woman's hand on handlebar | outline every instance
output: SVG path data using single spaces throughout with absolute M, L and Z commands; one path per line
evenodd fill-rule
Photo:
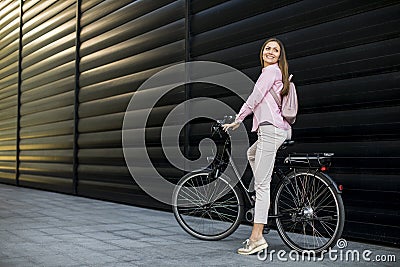
M 238 128 L 240 124 L 239 122 L 232 122 L 234 123 L 224 124 L 222 126 L 224 131 L 227 132 L 228 132 L 228 129 L 231 128 L 233 129 L 231 130 L 234 130 Z

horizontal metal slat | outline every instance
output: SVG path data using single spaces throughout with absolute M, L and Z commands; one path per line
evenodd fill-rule
M 365 190 L 355 190 L 349 189 L 344 191 L 343 197 L 346 204 L 352 208 L 359 207 L 359 210 L 362 210 L 366 207 L 368 207 L 370 213 L 374 213 L 379 216 L 375 219 L 369 221 L 372 223 L 382 223 L 388 219 L 382 214 L 386 214 L 393 219 L 400 220 L 400 216 L 396 213 L 397 207 L 396 203 L 399 196 L 399 192 L 391 191 Z M 398 225 L 398 222 L 385 222 L 389 225 Z M 354 219 L 350 217 L 349 220 Z
M 67 26 L 67 22 L 73 21 L 74 23 L 75 14 L 76 10 L 74 6 L 71 6 L 67 8 L 67 9 L 51 18 L 51 19 L 44 21 L 41 22 L 34 30 L 28 31 L 23 27 L 22 28 L 23 35 L 22 40 L 22 42 L 24 46 L 32 41 L 58 27 L 63 27 Z M 23 15 L 23 23 L 27 22 L 28 20 Z M 65 26 L 63 25 L 66 24 Z
M 161 66 L 161 67 L 150 69 L 140 72 L 136 72 L 132 74 L 121 77 L 116 78 L 107 80 L 102 82 L 80 87 L 79 98 L 80 103 L 91 101 L 96 99 L 100 99 L 116 95 L 132 92 L 136 90 L 144 81 L 154 74 L 168 66 Z
M 299 129 L 304 128 L 327 127 L 336 126 L 334 127 L 352 125 L 374 124 L 391 123 L 400 122 L 400 118 L 396 115 L 400 113 L 400 106 L 395 106 L 393 107 L 386 107 L 366 109 L 352 110 L 329 112 L 322 113 L 304 114 L 300 114 L 297 122 L 295 127 Z M 316 124 L 316 117 L 318 117 L 318 121 Z
M 139 36 L 130 39 L 93 53 L 83 57 L 80 62 L 80 68 L 83 72 L 90 69 L 132 56 L 172 43 L 179 41 L 184 39 L 184 21 L 180 20 Z M 107 39 L 116 41 L 115 38 L 108 37 L 108 32 L 101 37 Z M 81 48 L 83 52 L 86 46 L 83 44 Z M 101 42 L 102 46 L 104 46 L 105 42 Z
M 290 58 L 300 57 L 353 46 L 392 38 L 396 37 L 397 26 L 400 20 L 397 14 L 400 12 L 400 4 L 371 11 L 365 13 L 357 14 L 347 17 L 312 26 L 282 35 L 285 39 L 286 48 L 289 53 Z M 375 32 L 375 34 L 368 34 L 371 32 Z
M 374 240 L 380 242 L 384 242 L 387 244 L 397 244 L 399 241 L 398 236 L 400 236 L 400 231 L 398 227 L 389 226 L 376 224 L 370 224 L 366 222 L 357 222 L 349 221 L 345 224 L 347 225 L 344 234 L 346 236 L 352 237 L 356 238 L 360 240 Z
M 82 14 L 80 25 L 83 27 L 97 20 L 114 12 L 119 9 L 124 7 L 133 2 L 132 0 L 128 0 L 110 1 L 104 0 L 102 1 L 90 1 L 93 3 L 85 3 L 88 1 L 83 1 L 81 8 Z M 135 3 L 136 7 L 139 3 Z M 91 7 L 90 9 L 87 7 Z
M 29 55 L 42 48 L 47 46 L 52 43 L 64 37 L 74 33 L 75 29 L 76 29 L 74 20 L 71 20 L 60 26 L 55 28 L 52 30 L 38 37 L 27 44 L 24 44 L 22 52 L 22 56 L 24 57 Z
M 297 0 L 273 1 L 268 1 L 248 0 L 244 1 L 240 0 L 230 0 L 222 3 L 218 5 L 209 7 L 201 12 L 197 11 L 193 11 L 193 18 L 191 21 L 191 33 L 194 35 L 226 25 L 266 12 L 289 5 L 299 1 Z M 196 4 L 191 4 L 193 9 L 197 8 L 192 6 Z
M 11 85 L 6 87 L 0 88 L 0 99 L 8 98 L 9 97 L 17 94 L 17 90 L 18 86 L 17 83 L 15 83 Z
M 8 87 L 16 84 L 18 80 L 18 73 L 14 73 L 0 80 L 0 88 Z
M 344 189 L 359 190 L 368 190 L 391 191 L 400 191 L 400 182 L 397 175 L 383 174 L 354 173 L 342 173 L 338 174 L 330 174 L 335 181 L 339 184 L 345 184 Z
M 16 144 L 15 140 L 10 140 L 12 141 L 4 141 L 0 143 L 0 151 L 10 151 L 15 150 Z M 15 164 L 14 162 L 14 166 L 15 168 Z
M 15 117 L 16 117 L 16 107 L 15 109 L 15 116 L 10 118 L 2 118 L 2 120 L 0 120 L 0 130 L 15 129 L 17 125 Z M 2 112 L 3 114 L 3 111 Z
M 162 12 L 159 10 L 166 10 L 165 14 L 167 14 L 170 16 L 160 16 L 162 13 L 158 16 L 154 16 L 158 13 L 153 13 L 153 18 L 151 19 L 158 21 L 162 21 L 166 24 L 184 16 L 184 1 L 176 1 L 172 3 L 167 5 L 162 1 L 150 1 L 145 2 L 137 1 L 132 4 L 121 9 L 116 12 L 112 13 L 107 16 L 100 19 L 94 23 L 88 25 L 82 28 L 81 33 L 81 41 L 84 42 L 94 37 L 110 30 L 126 23 L 136 18 L 144 15 L 151 12 L 153 10 L 157 10 L 157 12 Z M 84 21 L 86 16 L 90 16 L 90 12 L 85 13 L 82 18 Z M 141 8 L 137 8 L 136 5 L 142 6 Z
M 8 32 L 9 34 L 9 28 L 15 27 L 15 21 L 18 21 L 19 13 L 19 2 L 15 1 L 13 1 L 6 6 L 1 8 L 2 12 L 2 16 L 0 22 L 0 39 L 2 39 Z
M 24 150 L 20 152 L 20 157 L 19 157 L 22 162 L 32 162 L 53 163 L 67 163 L 72 164 L 73 160 L 73 151 L 70 149 L 66 150 L 34 150 L 30 151 L 28 150 L 26 151 Z
M 400 58 L 400 38 L 396 38 L 390 40 L 377 42 L 339 50 L 295 59 L 290 62 L 292 70 L 296 70 L 296 76 L 301 80 L 309 82 L 315 82 L 327 79 L 331 80 L 348 77 L 354 77 L 360 75 L 373 74 L 390 71 L 395 71 L 399 64 L 396 64 L 396 58 Z
M 18 69 L 18 62 L 14 62 L 10 64 L 6 67 L 2 69 L 2 73 L 0 75 L 0 79 L 4 78 L 10 75 L 17 73 Z
M 0 47 L 2 56 L 5 57 L 13 53 L 18 50 L 18 45 L 19 43 L 17 38 L 15 38 L 12 36 L 11 38 L 10 36 L 9 42 L 0 43 Z M 2 48 L 1 46 L 4 44 L 4 45 Z
M 75 57 L 75 49 L 76 48 L 72 47 L 64 50 L 54 55 L 48 54 L 46 59 L 43 60 L 37 63 L 22 70 L 21 75 L 22 75 L 22 79 L 27 79 L 34 76 L 44 73 L 55 68 L 71 62 L 72 60 L 74 63 Z
M 17 3 L 13 0 L 2 0 L 4 1 L 0 1 L 0 9 L 3 10 L 4 13 L 8 13 L 19 6 L 19 3 Z
M 1 113 L 2 120 L 0 121 L 0 128 L 3 120 L 7 125 L 10 118 L 14 118 L 15 119 L 17 115 L 17 108 L 15 105 L 14 107 L 10 107 L 2 110 Z M 8 122 L 5 122 L 6 120 Z
M 29 1 L 24 1 L 24 4 L 22 6 L 23 12 L 26 12 L 33 7 L 39 2 L 42 0 L 31 0 Z
M 67 92 L 57 95 L 34 101 L 27 102 L 26 104 L 22 104 L 20 108 L 20 114 L 23 116 L 29 114 L 40 112 L 48 110 L 62 107 L 69 106 L 74 104 L 74 91 L 70 90 L 72 91 Z
M 130 174 L 126 166 L 112 166 L 98 165 L 94 165 L 80 164 L 78 168 L 78 172 L 82 180 L 87 180 L 84 178 L 90 177 L 90 174 L 100 177 L 117 176 L 131 177 L 130 176 Z M 96 180 L 100 180 L 97 177 Z
M 14 51 L 14 52 L 8 55 L 4 55 L 4 57 L 3 58 L 3 53 L 0 54 L 0 69 L 2 69 L 7 66 L 13 63 L 14 62 L 18 61 L 18 51 Z
M 98 116 L 108 114 L 123 112 L 125 111 L 132 97 L 133 93 L 129 93 L 121 95 L 115 96 L 92 101 L 80 104 L 79 109 L 79 117 L 84 118 L 94 116 Z
M 54 68 L 44 73 L 42 73 L 27 79 L 23 79 L 21 85 L 22 89 L 24 87 L 33 88 L 48 84 L 62 79 L 71 76 L 75 74 L 75 68 L 74 70 L 75 62 L 73 61 Z
M 15 162 L 16 160 L 16 152 L 14 151 L 1 151 L 0 154 L 0 160 L 2 161 L 0 164 L 0 165 L 4 164 L 2 163 L 4 161 Z
M 304 142 L 313 142 L 321 140 L 325 140 L 326 142 L 345 141 L 368 141 L 372 142 L 377 140 L 388 139 L 396 139 L 400 137 L 400 123 L 388 123 L 376 124 L 370 123 L 372 124 L 365 124 L 359 125 L 355 124 L 350 126 L 334 126 L 326 127 L 302 128 L 298 129 L 295 127 L 294 133 L 294 138 L 299 141 Z
M 274 36 L 308 27 L 355 14 L 359 10 L 366 11 L 376 9 L 375 5 L 380 6 L 388 5 L 391 1 L 377 3 L 363 2 L 358 5 L 354 5 L 354 3 L 345 1 L 339 2 L 331 2 L 321 8 L 319 4 L 312 1 L 299 1 L 297 3 L 265 13 L 234 23 L 196 35 L 192 39 L 191 52 L 194 57 L 248 42 L 264 39 L 268 36 Z M 297 15 L 287 17 L 288 12 Z
M 116 180 L 128 181 L 133 183 L 134 181 L 128 170 L 127 166 L 113 166 L 95 165 L 91 165 L 81 164 L 78 169 L 80 177 L 81 177 L 80 181 L 85 181 L 90 180 L 98 182 L 112 182 L 117 185 Z M 154 186 L 160 185 L 159 179 L 152 176 L 154 170 L 150 168 L 136 168 L 137 172 L 144 175 L 140 177 L 146 178 L 148 183 L 154 183 Z M 164 177 L 171 178 L 178 178 L 183 176 L 183 172 L 170 168 L 157 168 L 158 172 L 163 174 Z M 166 188 L 160 188 L 155 187 L 153 189 L 162 191 Z
M 5 141 L 11 140 L 15 140 L 16 138 L 16 130 L 15 128 L 13 129 L 1 130 L 0 133 L 0 142 Z
M 90 149 L 80 149 L 78 155 L 80 164 L 93 164 L 97 165 L 101 164 L 108 165 L 125 165 L 123 150 L 120 148 L 92 148 Z
M 334 159 L 338 159 L 340 158 L 347 159 L 366 158 L 370 158 L 383 157 L 383 159 L 388 158 L 393 158 L 400 157 L 400 141 L 394 140 L 384 140 L 372 142 L 364 141 L 359 142 L 355 141 L 351 142 L 337 142 L 325 143 L 321 140 L 317 143 L 296 143 L 292 148 L 288 148 L 288 152 L 294 151 L 299 153 L 304 152 L 331 152 L 335 153 Z
M 291 59 L 304 56 L 308 56 L 354 46 L 394 38 L 396 34 L 399 22 L 399 18 L 397 14 L 400 12 L 400 5 L 393 6 L 347 17 L 286 33 L 276 36 L 284 41 L 288 58 Z M 220 61 L 240 69 L 254 66 L 254 64 L 259 64 L 259 50 L 264 40 L 262 40 L 238 45 L 196 57 L 197 60 L 203 60 Z M 371 36 L 370 31 L 377 33 Z M 294 71 L 291 67 L 289 71 Z M 289 59 L 289 67 L 291 62 Z
M 81 12 L 83 13 L 92 8 L 100 3 L 104 2 L 104 0 L 86 0 L 81 3 Z
M 15 106 L 17 103 L 17 97 L 18 96 L 14 95 L 7 98 L 3 99 L 0 100 L 0 110 L 6 109 L 11 107 L 15 107 Z
M 228 0 L 216 0 L 212 1 L 196 0 L 191 0 L 191 5 L 192 13 L 195 14 L 207 9 L 208 9 L 221 4 L 222 3 L 230 1 Z
M 39 14 L 49 7 L 50 6 L 57 2 L 57 0 L 42 1 L 38 0 L 35 0 L 31 1 L 24 1 L 23 7 L 22 5 L 24 17 L 28 20 Z
M 73 145 L 73 136 L 71 135 L 65 135 L 63 136 L 56 136 L 46 137 L 27 139 L 22 139 L 20 142 L 20 147 L 21 151 L 24 150 L 34 150 L 55 149 L 72 149 Z
M 62 192 L 72 194 L 73 192 L 72 182 L 71 175 L 60 177 L 55 175 L 47 174 L 50 176 L 41 175 L 37 174 L 37 175 L 21 173 L 19 177 L 19 186 L 25 186 L 33 188 L 38 188 L 44 190 L 49 190 L 58 192 Z
M 28 54 L 22 58 L 22 69 L 24 69 L 35 64 L 36 63 L 48 58 L 50 54 L 51 55 L 56 55 L 56 54 L 65 50 L 69 48 L 74 47 L 75 43 L 76 34 L 74 33 L 70 33 L 54 42 L 47 45 L 29 54 Z
M 0 40 L 1 38 L 3 44 L 0 47 L 1 47 L 6 44 L 9 43 L 9 40 L 18 37 L 19 29 L 19 9 L 17 9 L 12 13 L 15 13 L 15 16 L 13 16 L 12 20 L 7 22 L 7 25 L 6 23 L 6 19 L 2 19 L 0 23 Z
M 184 60 L 184 56 L 182 52 L 184 49 L 184 41 L 180 41 L 155 49 L 124 59 L 104 65 L 95 69 L 89 70 L 81 73 L 80 80 L 80 84 L 83 86 L 107 80 L 152 68 L 157 67 L 175 62 L 176 63 Z
M 62 135 L 73 134 L 73 122 L 71 121 L 61 121 L 63 122 L 47 123 L 42 125 L 30 126 L 24 127 L 20 129 L 20 136 L 22 139 L 33 138 L 44 137 Z
M 64 12 L 45 22 L 40 25 L 41 26 L 36 27 L 34 31 L 25 32 L 23 27 L 23 32 L 22 43 L 24 46 L 28 44 L 33 41 L 37 42 L 41 37 L 43 40 L 46 35 L 52 35 L 53 40 L 55 40 L 54 31 L 61 32 L 66 32 L 71 33 L 71 24 L 74 25 L 75 21 L 73 20 L 75 16 L 75 7 L 69 7 L 68 12 Z M 25 51 L 26 53 L 29 51 Z M 59 29 L 56 28 L 59 27 Z
M 180 17 L 172 16 L 170 10 L 166 9 L 155 10 L 156 14 L 151 13 L 142 17 L 140 17 L 125 24 L 118 27 L 112 29 L 102 34 L 100 34 L 82 42 L 80 53 L 83 58 L 89 54 L 138 36 L 146 34 L 151 34 L 150 32 L 154 31 L 159 32 L 160 28 L 169 27 L 168 25 L 175 25 L 175 23 L 181 23 L 182 19 Z M 177 37 L 173 36 L 168 39 L 175 38 Z M 182 36 L 182 32 L 178 35 Z M 155 16 L 158 19 L 154 19 Z
M 30 80 L 26 80 L 22 83 L 21 88 L 22 93 L 21 96 L 21 102 L 24 103 L 60 94 L 73 90 L 75 85 L 75 81 L 74 76 L 70 76 L 65 78 L 59 79 L 52 82 L 45 83 L 39 87 L 36 82 L 32 84 Z
M 76 0 L 64 0 L 62 1 L 42 1 L 43 5 L 37 5 L 38 9 L 40 8 L 42 10 L 32 10 L 24 14 L 23 28 L 24 32 L 28 32 L 36 28 L 40 25 L 49 20 L 58 14 L 62 13 L 67 8 L 71 6 L 75 7 Z
M 9 182 L 13 182 L 11 183 L 15 184 L 15 172 L 7 173 L 9 172 L 4 172 L 0 171 L 0 177 L 1 181 L 6 183 Z M 5 178 L 6 180 L 6 181 L 4 180 Z M 1 170 L 1 166 L 0 168 Z
M 363 77 L 341 80 L 325 82 L 316 84 L 303 85 L 298 87 L 298 92 L 300 113 L 306 112 L 313 112 L 324 111 L 326 108 L 332 111 L 339 108 L 344 109 L 353 109 L 360 105 L 364 106 L 373 107 L 373 103 L 390 103 L 400 99 L 399 87 L 400 77 L 400 72 L 392 72 L 394 73 L 379 74 Z M 319 94 L 318 98 L 314 97 Z
M 142 117 L 148 115 L 146 123 L 146 127 L 160 127 L 164 122 L 166 117 L 177 105 L 165 105 L 167 106 L 155 107 L 151 107 L 147 109 L 140 109 L 127 111 L 127 117 L 124 122 L 124 129 L 143 129 L 143 125 L 141 125 L 142 121 L 130 120 L 127 119 L 138 117 Z
M 122 130 L 116 130 L 114 131 L 101 132 L 87 133 L 80 133 L 78 140 L 78 144 L 80 148 L 80 149 L 91 148 L 106 148 L 121 147 L 122 145 Z
M 10 173 L 14 173 L 15 169 L 15 162 L 1 162 L 0 169 L 1 172 L 5 172 L 6 171 Z M 15 178 L 15 175 L 14 176 Z
M 122 127 L 123 118 L 125 114 L 125 113 L 120 112 L 122 113 L 104 115 L 95 117 L 85 118 L 81 118 L 79 121 L 78 126 L 78 130 L 80 133 L 97 132 L 120 130 Z
M 20 122 L 21 127 L 25 127 L 30 126 L 46 124 L 54 122 L 58 122 L 68 120 L 72 120 L 73 118 L 73 110 L 74 110 L 73 106 L 68 106 L 66 107 L 58 108 L 53 110 L 40 112 L 23 116 L 21 117 Z

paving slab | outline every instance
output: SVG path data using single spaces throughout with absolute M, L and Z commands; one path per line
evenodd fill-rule
M 172 213 L 80 197 L 8 185 L 0 184 L 0 267 L 59 266 L 67 267 L 84 266 L 97 267 L 153 266 L 265 266 L 269 265 L 282 266 L 400 266 L 400 248 L 390 247 L 345 240 L 346 246 L 341 249 L 335 247 L 336 252 L 320 257 L 302 258 L 291 251 L 282 241 L 276 231 L 271 231 L 266 237 L 270 245 L 268 254 L 244 256 L 236 254 L 236 250 L 249 235 L 251 227 L 243 224 L 228 238 L 218 241 L 201 241 L 190 236 L 179 227 Z

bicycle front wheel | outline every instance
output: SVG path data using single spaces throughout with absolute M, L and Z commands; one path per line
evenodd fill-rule
M 234 232 L 240 224 L 244 213 L 244 206 L 242 194 L 236 186 L 232 186 L 226 179 L 219 177 L 217 179 L 210 177 L 209 172 L 200 172 L 196 173 L 191 173 L 181 179 L 175 188 L 173 195 L 173 212 L 178 222 L 183 229 L 191 235 L 202 240 L 219 240 L 225 238 Z
M 341 196 L 325 176 L 319 173 L 306 172 L 291 172 L 279 185 L 275 199 L 274 204 L 275 211 L 277 215 L 276 222 L 278 232 L 283 240 L 290 248 L 300 252 L 308 250 L 319 253 L 335 245 L 342 233 L 344 224 L 344 208 Z

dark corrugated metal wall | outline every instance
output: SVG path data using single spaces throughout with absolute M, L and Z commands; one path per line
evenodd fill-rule
M 78 193 L 82 195 L 146 205 L 160 205 L 145 194 L 134 184 L 124 161 L 121 144 L 123 117 L 129 102 L 134 92 L 139 86 L 143 82 L 153 74 L 169 65 L 185 61 L 185 1 L 162 0 L 162 1 L 102 1 L 98 4 L 83 1 L 82 9 L 80 61 L 79 126 L 79 165 L 78 172 L 79 182 Z M 157 123 L 153 121 L 149 129 L 157 128 Z M 184 100 L 184 94 L 180 94 L 181 99 L 176 99 L 177 102 Z M 168 110 L 163 110 L 158 115 L 167 114 Z M 160 150 L 160 146 L 155 146 L 155 150 Z
M 349 236 L 394 243 L 400 241 L 399 188 L 399 116 L 400 112 L 399 63 L 400 48 L 399 21 L 400 2 L 392 0 L 372 1 L 326 1 L 322 7 L 320 1 L 243 1 L 162 0 L 154 1 L 110 1 L 100 0 L 32 1 L 24 2 L 21 11 L 18 1 L 1 1 L 0 58 L 0 182 L 36 187 L 81 195 L 147 206 L 168 208 L 150 198 L 135 185 L 125 165 L 121 145 L 122 120 L 129 100 L 141 83 L 153 74 L 167 66 L 187 60 L 209 60 L 224 63 L 243 71 L 255 80 L 259 74 L 258 54 L 261 45 L 268 36 L 276 36 L 285 42 L 291 71 L 294 75 L 300 100 L 300 114 L 294 130 L 297 151 L 330 151 L 336 154 L 334 166 L 330 171 L 335 180 L 345 186 L 344 197 L 347 215 L 345 234 Z M 155 110 L 147 129 L 149 149 L 160 172 L 176 178 L 183 174 L 166 163 L 160 147 L 159 132 L 162 121 L 171 109 L 188 97 L 208 96 L 222 100 L 238 110 L 242 102 L 223 88 L 196 84 L 178 90 L 163 100 Z M 196 157 L 198 140 L 209 132 L 209 124 L 199 120 L 191 124 L 185 144 L 189 157 Z M 74 147 L 76 154 L 78 187 L 74 187 L 73 175 Z M 76 30 L 77 9 L 80 17 L 80 32 Z M 19 39 L 23 48 L 19 58 Z M 77 139 L 77 146 L 73 145 L 75 130 Z M 19 163 L 14 162 L 19 149 Z M 76 86 L 76 69 L 80 75 Z M 79 93 L 75 102 L 75 89 L 79 89 Z M 245 121 L 249 130 L 251 119 Z M 252 175 L 247 171 L 245 180 Z
M 27 2 L 23 5 L 22 28 L 22 55 L 20 123 L 20 150 L 19 181 L 20 185 L 37 187 L 65 192 L 72 192 L 72 161 L 74 113 L 75 49 L 75 14 L 76 8 L 74 0 L 67 1 L 53 1 Z
M 10 0 L 0 2 L 1 17 L 0 20 L 0 93 L 0 171 L 0 182 L 11 184 L 16 184 L 16 151 L 18 100 L 18 79 L 19 57 L 19 44 L 20 6 L 18 2 Z

